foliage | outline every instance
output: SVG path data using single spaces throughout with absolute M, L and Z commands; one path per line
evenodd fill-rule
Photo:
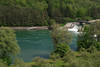
M 52 26 L 53 28 L 51 33 L 52 39 L 53 37 L 53 41 L 55 45 L 56 48 L 56 45 L 64 43 L 69 44 L 71 41 L 71 36 L 70 32 L 69 32 L 65 29 L 62 28 L 62 26 L 61 28 L 59 24 L 55 24 L 55 22 Z M 63 30 L 62 31 L 62 29 L 63 29 Z
M 88 48 L 93 47 L 97 48 L 97 50 L 100 50 L 100 44 L 99 37 L 100 39 L 99 35 L 100 36 L 99 32 L 100 34 L 99 28 L 100 30 L 99 24 L 100 26 L 100 23 L 98 22 L 94 23 L 96 24 L 92 24 L 88 26 L 85 26 L 83 33 L 79 35 L 78 42 L 78 48 L 80 51 L 81 48 L 90 49 Z M 96 38 L 95 36 L 96 34 Z
M 58 59 L 54 60 L 52 59 L 48 59 L 38 58 L 40 57 L 35 58 L 32 62 L 34 64 L 29 64 L 24 62 L 20 59 L 16 59 L 14 64 L 13 64 L 9 66 L 7 66 L 7 64 L 1 61 L 0 62 L 0 66 L 5 67 L 100 67 L 100 58 L 99 60 L 100 56 L 100 52 L 96 51 L 97 52 L 90 53 L 86 51 L 79 52 L 69 51 L 62 59 Z
M 50 61 L 49 59 L 48 61 L 50 62 L 47 62 L 47 60 L 47 59 L 40 59 L 38 57 L 38 61 L 39 60 L 38 62 L 35 61 L 33 61 L 37 63 L 31 66 L 36 67 L 99 67 L 100 65 L 99 63 L 100 61 L 99 57 L 100 59 L 100 52 L 97 51 L 93 53 L 89 53 L 86 51 L 79 52 L 69 51 L 63 58 L 54 60 L 51 59 Z M 42 61 L 40 62 L 39 62 L 40 60 Z M 52 61 L 51 63 L 51 60 L 53 60 Z
M 92 17 L 86 16 L 81 18 L 83 20 L 87 20 L 88 21 L 94 19 Z
M 68 45 L 71 41 L 71 37 L 70 33 L 61 27 L 57 24 L 54 24 L 55 22 L 60 23 L 65 23 L 71 21 L 78 21 L 75 19 L 79 18 L 83 20 L 89 20 L 93 19 L 100 18 L 100 1 L 98 0 L 0 0 L 0 26 L 39 26 L 48 25 L 51 27 L 53 23 L 53 29 L 51 33 L 54 43 L 55 49 L 52 55 L 51 54 L 51 59 L 36 58 L 33 60 L 33 64 L 28 64 L 23 61 L 24 60 L 17 59 L 16 58 L 15 63 L 9 66 L 7 66 L 7 63 L 10 62 L 10 59 L 12 55 L 16 55 L 19 51 L 19 47 L 18 47 L 14 32 L 14 31 L 8 28 L 3 28 L 5 27 L 0 28 L 0 59 L 2 59 L 2 61 L 0 61 L 0 67 L 100 67 L 100 22 L 95 22 L 97 23 L 85 27 L 83 33 L 79 35 L 78 44 L 78 50 L 81 50 L 77 52 L 71 51 Z M 97 37 L 93 37 L 96 33 Z
M 7 64 L 1 60 L 0 61 L 0 67 L 7 67 Z
M 81 48 L 85 48 L 86 49 L 90 48 L 90 46 L 94 44 L 93 37 L 91 37 L 91 35 L 89 34 L 91 34 L 88 27 L 85 27 L 85 28 L 82 34 L 79 35 L 78 40 L 78 47 L 79 51 Z
M 0 26 L 34 26 L 38 25 L 39 26 L 46 25 L 49 23 L 45 20 L 48 18 L 45 14 L 44 16 L 45 13 L 40 11 L 40 10 L 35 9 L 34 11 L 32 8 L 23 7 L 19 8 L 21 7 L 6 6 L 0 6 L 0 23 L 1 21 Z M 2 9 L 3 8 L 5 9 Z
M 71 50 L 70 49 L 68 44 L 71 42 L 71 36 L 70 32 L 69 32 L 65 29 L 62 28 L 62 26 L 61 28 L 59 24 L 55 24 L 55 22 L 52 27 L 53 27 L 51 34 L 51 35 L 53 39 L 55 49 L 53 53 L 52 52 L 52 56 L 53 54 L 57 54 L 57 58 L 59 54 L 60 57 L 63 57 L 67 51 Z M 55 56 L 55 58 L 56 58 L 56 57 Z
M 98 0 L 8 0 L 10 1 L 4 0 L 0 0 L 0 26 L 41 26 L 48 25 L 48 20 L 52 19 L 54 19 L 59 23 L 66 23 L 66 21 L 64 21 L 64 17 L 65 18 L 69 17 L 68 21 L 77 21 L 72 19 L 74 19 L 79 18 L 85 20 L 91 19 L 92 16 L 93 20 L 95 17 L 95 19 L 100 17 L 100 3 L 99 5 L 100 1 Z M 48 18 L 49 16 L 49 19 Z
M 52 29 L 52 25 L 56 23 L 57 22 L 53 19 L 49 19 L 48 23 L 49 27 L 49 29 Z
M 10 66 L 13 67 L 31 67 L 31 65 L 29 65 L 22 60 L 23 59 L 16 58 L 13 65 Z
M 68 22 L 74 22 L 78 20 L 74 19 L 68 17 L 63 19 L 67 20 L 65 21 Z
M 64 43 L 60 44 L 58 44 L 54 52 L 55 53 L 59 55 L 61 57 L 63 57 L 70 49 L 69 45 L 68 45 Z
M 3 60 L 8 62 L 9 64 L 10 60 L 11 57 L 10 56 L 14 55 L 15 56 L 18 52 L 19 54 L 19 47 L 16 40 L 16 36 L 13 30 L 9 28 L 5 27 L 1 27 L 0 30 L 0 59 L 4 59 Z

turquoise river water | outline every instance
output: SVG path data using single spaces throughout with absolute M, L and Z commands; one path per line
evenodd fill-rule
M 19 46 L 20 46 L 21 50 L 19 57 L 22 58 L 25 62 L 29 62 L 32 61 L 33 58 L 38 56 L 44 58 L 49 58 L 50 53 L 53 51 L 53 43 L 52 39 L 50 35 L 50 31 L 48 30 L 17 30 L 16 33 L 17 38 Z M 76 50 L 77 48 L 77 41 L 76 43 L 77 39 L 77 35 L 73 34 L 74 36 L 73 35 L 73 40 L 71 44 L 70 45 L 70 46 L 72 50 Z

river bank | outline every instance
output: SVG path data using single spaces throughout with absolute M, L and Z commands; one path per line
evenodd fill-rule
M 48 26 L 36 26 L 32 27 L 9 27 L 15 30 L 47 30 L 48 28 Z

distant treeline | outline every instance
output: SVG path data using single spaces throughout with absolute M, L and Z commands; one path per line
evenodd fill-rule
M 47 25 L 49 24 L 49 20 L 51 19 L 55 19 L 56 21 L 60 23 L 64 23 L 68 21 L 76 21 L 77 17 L 79 19 L 86 20 L 95 19 L 100 17 L 100 0 L 0 0 L 0 26 L 40 26 Z

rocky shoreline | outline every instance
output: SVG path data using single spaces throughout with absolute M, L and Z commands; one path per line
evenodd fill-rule
M 48 28 L 48 26 L 38 26 L 34 27 L 9 27 L 15 30 L 47 30 Z

